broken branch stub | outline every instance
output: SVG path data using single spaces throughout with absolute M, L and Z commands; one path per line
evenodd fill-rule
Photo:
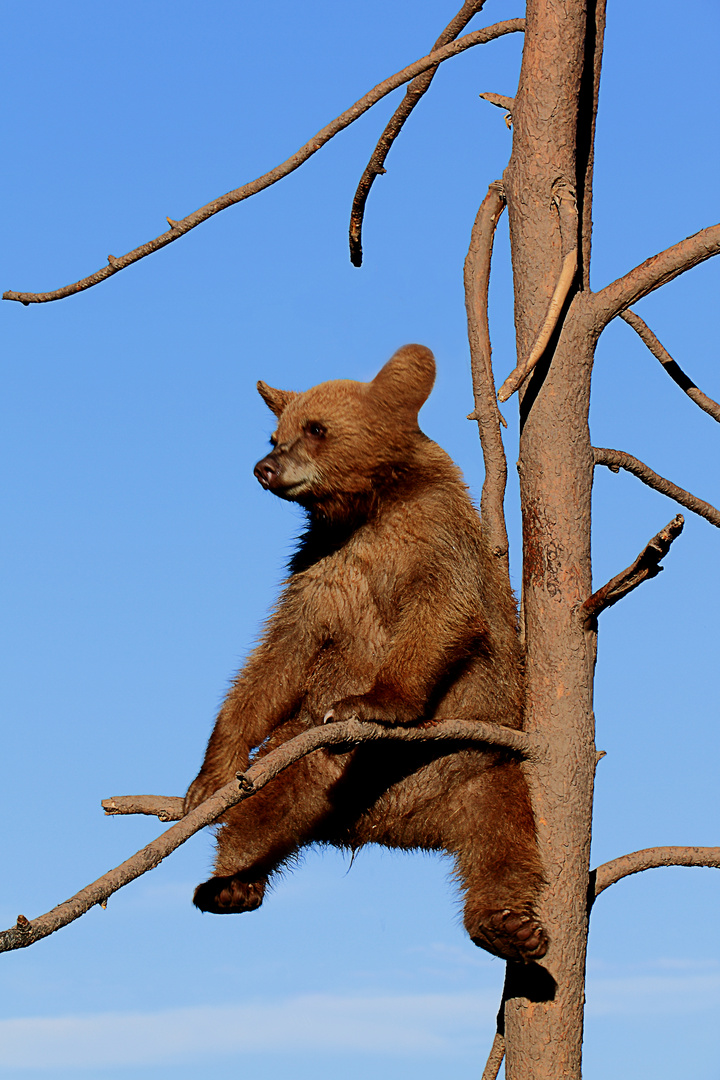
M 586 626 L 591 627 L 601 612 L 612 606 L 645 581 L 656 576 L 663 569 L 659 564 L 683 529 L 685 519 L 679 514 L 652 538 L 631 565 L 614 577 L 585 601 L 580 610 L 580 616 Z

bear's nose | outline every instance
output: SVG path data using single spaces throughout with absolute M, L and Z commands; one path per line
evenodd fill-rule
M 257 463 L 254 469 L 254 474 L 264 489 L 269 489 L 273 481 L 277 478 L 278 472 L 276 464 L 268 457 Z

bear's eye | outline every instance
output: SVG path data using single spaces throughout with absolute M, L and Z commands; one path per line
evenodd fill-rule
M 308 434 L 316 438 L 324 438 L 326 434 L 326 429 L 320 422 L 308 422 L 305 429 Z
M 276 447 L 278 442 L 277 436 L 274 432 L 270 437 L 269 441 L 271 445 L 271 446 Z

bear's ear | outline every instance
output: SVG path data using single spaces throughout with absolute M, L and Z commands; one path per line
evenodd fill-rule
M 291 400 L 299 395 L 293 391 L 285 391 L 273 388 L 262 381 L 258 381 L 257 386 L 258 391 L 266 404 L 278 418 Z
M 384 366 L 370 384 L 370 390 L 373 396 L 379 398 L 385 406 L 392 410 L 401 410 L 411 412 L 415 418 L 432 390 L 435 378 L 435 364 L 433 353 L 426 347 L 416 344 L 409 344 L 400 348 Z

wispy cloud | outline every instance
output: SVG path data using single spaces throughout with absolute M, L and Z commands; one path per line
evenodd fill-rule
M 421 1055 L 439 1058 L 483 1051 L 493 1025 L 498 1003 L 495 993 L 353 996 L 310 995 L 246 1004 L 169 1009 L 146 1013 L 112 1013 L 78 1016 L 0 1020 L 0 1076 L 26 1069 L 95 1068 L 161 1064 L 255 1053 L 347 1052 L 404 1056 Z M 720 971 L 660 961 L 644 973 L 592 976 L 588 983 L 588 1010 L 591 1015 L 656 1015 L 713 1009 L 720 1007 Z
M 463 1052 L 480 1039 L 480 1029 L 492 1023 L 498 1003 L 491 995 L 458 994 L 454 995 L 420 995 L 336 998 L 326 995 L 309 995 L 277 1002 L 247 1005 L 175 1009 L 142 1014 L 118 1013 L 50 1018 L 28 1018 L 0 1021 L 0 1070 L 31 1068 L 83 1068 L 165 1063 L 192 1058 L 256 1052 L 346 1051 L 405 1055 L 416 1054 L 448 1055 Z

